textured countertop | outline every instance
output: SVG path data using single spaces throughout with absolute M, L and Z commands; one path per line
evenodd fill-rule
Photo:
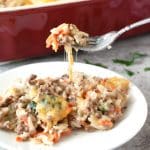
M 82 52 L 78 54 L 78 60 L 76 61 L 83 62 L 84 62 L 84 59 L 87 59 L 95 63 L 102 63 L 109 67 L 108 68 L 121 74 L 125 76 L 131 80 L 132 82 L 138 86 L 145 96 L 148 104 L 148 109 L 150 106 L 150 71 L 145 72 L 144 69 L 146 67 L 150 67 L 150 34 L 147 34 L 136 37 L 127 39 L 128 40 L 117 41 L 113 46 L 111 50 L 108 50 L 94 53 L 90 53 Z M 125 144 L 116 150 L 149 150 L 150 148 L 150 112 L 149 110 L 147 120 L 144 126 L 138 134 L 130 141 Z M 55 55 L 39 58 L 30 59 L 21 61 L 8 63 L 4 64 L 0 63 L 0 72 L 3 72 L 12 68 L 23 65 L 32 63 L 50 61 L 63 61 L 64 57 L 63 54 L 59 54 L 61 55 Z M 139 52 L 148 54 L 148 56 L 141 59 L 138 59 L 135 63 L 135 64 L 129 67 L 124 66 L 122 65 L 112 63 L 112 59 L 118 58 L 122 59 L 126 59 L 131 57 L 131 53 L 133 53 L 134 52 Z M 129 77 L 125 72 L 124 68 L 126 68 L 134 72 L 135 72 L 135 76 Z

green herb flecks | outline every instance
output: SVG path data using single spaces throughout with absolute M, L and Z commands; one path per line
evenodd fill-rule
M 34 112 L 36 111 L 36 103 L 33 101 L 31 101 L 28 105 L 30 109 Z
M 48 100 L 45 98 L 41 100 L 40 103 L 44 105 L 47 105 L 48 104 Z
M 59 111 L 62 107 L 62 103 L 61 102 L 57 102 L 57 107 Z
M 52 101 L 56 101 L 56 96 L 52 95 L 51 94 L 50 98 Z
M 103 107 L 100 107 L 100 110 L 103 115 L 107 110 Z
M 113 62 L 116 63 L 122 64 L 128 66 L 129 66 L 134 62 L 130 60 L 125 60 L 117 59 L 113 59 Z
M 134 56 L 131 56 L 135 58 L 133 59 L 141 58 L 142 57 L 146 57 L 147 55 L 147 54 L 136 52 L 135 51 L 132 55 Z
M 147 68 L 144 68 L 145 73 L 146 71 L 150 71 L 150 67 L 145 67 Z
M 133 76 L 135 73 L 127 69 L 125 69 L 125 71 L 128 75 L 129 76 Z
M 143 58 L 141 57 L 146 57 L 147 55 L 148 54 L 138 53 L 140 52 L 135 52 L 135 54 L 134 52 L 129 60 L 119 59 L 113 59 L 113 62 L 116 63 L 128 66 L 130 66 L 134 64 L 136 59 Z
M 93 63 L 90 61 L 86 59 L 84 59 L 84 61 L 87 65 L 88 64 L 94 65 L 99 67 L 108 68 L 107 66 L 101 63 Z

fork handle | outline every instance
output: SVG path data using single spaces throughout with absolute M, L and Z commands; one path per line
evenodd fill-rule
M 145 24 L 150 23 L 150 18 L 146 18 L 148 19 L 144 19 L 137 22 L 129 25 L 121 29 L 117 32 L 118 37 L 119 36 L 126 32 L 130 30 L 138 27 Z

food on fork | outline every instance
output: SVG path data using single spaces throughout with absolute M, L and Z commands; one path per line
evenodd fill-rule
M 51 33 L 48 37 L 46 41 L 46 46 L 48 49 L 51 45 L 52 47 L 52 49 L 56 52 L 58 51 L 59 47 L 64 46 L 64 48 L 68 56 L 69 66 L 69 74 L 70 80 L 72 80 L 73 68 L 74 59 L 73 58 L 73 54 L 72 50 L 75 49 L 77 51 L 79 50 L 76 48 L 74 48 L 74 45 L 79 46 L 86 46 L 88 42 L 89 35 L 86 33 L 81 31 L 73 24 L 68 24 L 64 23 L 58 26 L 59 27 L 54 28 L 50 31 Z

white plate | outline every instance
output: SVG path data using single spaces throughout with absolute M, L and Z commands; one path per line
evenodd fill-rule
M 0 146 L 4 148 L 14 150 L 12 149 L 25 150 L 40 150 L 38 149 L 45 150 L 45 149 L 52 150 L 76 150 L 83 149 L 87 150 L 98 149 L 102 150 L 109 149 L 113 149 L 123 144 L 128 141 L 138 133 L 144 124 L 147 116 L 147 104 L 145 99 L 143 95 L 140 91 L 135 85 L 131 84 L 129 94 L 129 102 L 128 107 L 124 116 L 120 122 L 111 130 L 105 131 L 98 131 L 90 133 L 84 132 L 85 131 L 79 132 L 72 132 L 74 134 L 62 140 L 57 144 L 53 146 L 45 146 L 41 144 L 35 144 L 32 142 L 25 142 L 19 143 L 15 141 L 15 136 L 16 134 L 0 130 Z M 67 73 L 68 63 L 62 62 L 49 62 L 45 63 L 40 63 L 28 65 L 16 68 L 3 73 L 0 76 L 0 93 L 6 90 L 6 88 L 12 84 L 16 78 L 25 78 L 34 73 L 42 77 L 47 76 L 60 76 L 65 73 Z M 116 73 L 106 69 L 98 67 L 80 63 L 75 63 L 73 70 L 83 72 L 87 74 L 102 77 L 121 76 Z

